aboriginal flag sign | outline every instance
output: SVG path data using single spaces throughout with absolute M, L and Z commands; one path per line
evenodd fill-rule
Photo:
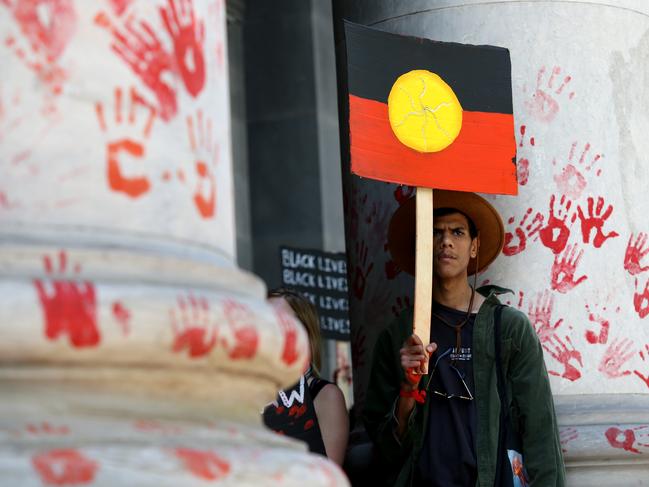
M 442 42 L 393 34 L 351 23 L 345 22 L 349 108 L 351 171 L 360 176 L 413 186 L 488 193 L 517 194 L 516 165 L 516 147 L 512 109 L 510 52 L 505 48 Z

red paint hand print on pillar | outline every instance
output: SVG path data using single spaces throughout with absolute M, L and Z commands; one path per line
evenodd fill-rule
M 549 123 L 553 121 L 560 109 L 560 103 L 561 98 L 565 98 L 566 94 L 568 99 L 574 98 L 574 92 L 568 92 L 567 88 L 572 79 L 570 75 L 563 76 L 561 72 L 561 68 L 557 66 L 553 67 L 552 71 L 546 81 L 546 67 L 542 66 L 537 75 L 536 88 L 530 100 L 526 101 L 525 105 L 530 115 L 540 122 Z
M 13 2 L 5 2 L 19 26 L 21 31 L 25 38 L 25 48 L 18 39 L 10 36 L 5 39 L 5 45 L 13 50 L 20 59 L 24 61 L 27 67 L 33 71 L 52 94 L 57 95 L 62 92 L 63 84 L 68 76 L 65 70 L 60 67 L 57 62 L 65 50 L 73 35 L 77 24 L 77 19 L 73 0 L 17 0 Z M 46 111 L 51 111 L 53 107 L 49 107 Z M 27 46 L 31 52 L 27 52 Z
M 564 195 L 575 200 L 580 197 L 587 184 L 584 173 L 589 172 L 602 157 L 600 154 L 596 154 L 589 160 L 589 152 L 591 147 L 589 143 L 586 143 L 578 161 L 574 162 L 575 151 L 578 142 L 573 142 L 569 154 L 567 163 L 562 168 L 560 173 L 554 176 L 554 180 L 560 192 Z M 595 175 L 599 176 L 602 173 L 600 168 Z M 552 164 L 556 166 L 556 159 Z
M 251 359 L 256 355 L 259 339 L 257 328 L 255 326 L 255 317 L 251 310 L 245 305 L 232 300 L 226 300 L 223 304 L 223 308 L 226 320 L 229 326 L 230 334 L 229 338 L 221 339 L 228 352 L 228 356 L 233 359 Z
M 145 155 L 145 144 L 150 134 L 152 126 L 156 116 L 155 110 L 142 99 L 132 87 L 130 90 L 127 104 L 123 103 L 123 93 L 121 88 L 116 88 L 114 94 L 114 103 L 112 107 L 112 113 L 105 114 L 104 105 L 100 102 L 95 103 L 95 108 L 100 128 L 104 135 L 106 142 L 106 162 L 107 176 L 109 187 L 114 191 L 123 193 L 132 198 L 138 198 L 150 190 L 151 185 L 148 177 L 143 175 L 137 176 L 126 176 L 133 170 L 124 170 L 126 157 L 143 162 Z
M 183 462 L 185 469 L 195 476 L 201 479 L 211 481 L 217 481 L 221 480 L 229 475 L 231 470 L 230 463 L 213 452 L 208 450 L 199 450 L 187 448 L 177 448 L 174 452 L 176 456 Z
M 88 281 L 80 281 L 73 279 L 73 276 L 66 276 L 67 266 L 67 254 L 62 250 L 59 254 L 58 269 L 54 270 L 52 261 L 48 255 L 44 256 L 44 267 L 47 274 L 51 276 L 50 280 L 35 279 L 34 284 L 44 314 L 45 326 L 45 336 L 50 340 L 56 340 L 61 335 L 68 335 L 71 345 L 78 348 L 97 346 L 100 342 L 100 334 L 97 324 L 97 305 L 94 285 Z M 79 273 L 80 269 L 77 265 L 74 270 L 75 274 Z
M 292 365 L 299 357 L 299 353 L 297 347 L 298 326 L 300 326 L 292 316 L 275 305 L 273 309 L 281 329 L 283 340 L 281 359 L 286 365 Z
M 555 336 L 555 332 L 563 322 L 561 318 L 552 325 L 552 315 L 554 304 L 554 297 L 549 291 L 545 291 L 537 296 L 535 303 L 530 303 L 528 310 L 528 315 L 531 323 L 541 342 L 546 342 Z
M 622 430 L 616 427 L 611 427 L 606 430 L 605 435 L 606 439 L 613 448 L 617 448 L 637 454 L 643 453 L 636 446 L 649 447 L 649 443 L 641 443 L 637 441 L 636 431 L 640 431 L 640 436 L 644 441 L 648 441 L 647 439 L 649 436 L 645 430 L 649 428 L 648 424 L 644 426 L 640 426 L 630 429 Z
M 645 282 L 644 288 L 641 292 L 638 286 L 639 282 L 637 276 L 635 279 L 635 290 L 634 294 L 633 299 L 634 308 L 639 317 L 643 319 L 649 314 L 649 280 Z
M 551 272 L 551 288 L 561 293 L 567 293 L 588 278 L 584 275 L 575 280 L 576 269 L 583 255 L 584 251 L 579 249 L 576 245 L 568 245 L 563 253 L 555 256 Z
M 559 430 L 560 443 L 564 454 L 567 453 L 567 447 L 568 443 L 578 438 L 579 436 L 578 432 L 575 428 L 571 427 L 566 427 Z
M 633 233 L 630 235 L 625 254 L 624 261 L 624 269 L 631 275 L 635 275 L 649 270 L 649 265 L 645 266 L 641 266 L 641 261 L 649 252 L 649 246 L 646 246 L 647 242 L 647 234 L 643 232 L 639 232 L 634 242 L 633 237 Z
M 533 211 L 531 207 L 528 209 L 513 231 L 506 231 L 504 239 L 503 254 L 508 256 L 512 256 L 520 253 L 526 249 L 528 240 L 541 230 L 543 223 L 543 215 L 537 212 L 533 219 L 528 224 L 527 221 Z M 514 223 L 515 218 L 511 217 L 508 221 L 508 227 Z
M 169 310 L 171 326 L 174 336 L 172 351 L 177 353 L 187 351 L 189 358 L 198 358 L 208 355 L 215 346 L 217 339 L 217 329 L 211 318 L 209 304 L 205 297 L 198 298 L 190 293 L 187 297 L 179 296 L 177 300 L 177 308 Z
M 630 370 L 620 370 L 624 364 L 630 360 L 636 352 L 632 347 L 633 341 L 630 339 L 624 338 L 626 339 L 617 339 L 613 340 L 605 352 L 597 369 L 609 378 L 618 378 L 632 374 Z
M 204 26 L 202 21 L 196 21 L 192 0 L 168 0 L 168 6 L 159 9 L 164 25 L 173 41 L 175 59 L 177 67 L 188 93 L 193 97 L 197 97 L 204 87 L 205 81 L 205 64 L 203 51 L 204 39 Z
M 196 184 L 193 195 L 193 202 L 200 216 L 206 220 L 215 216 L 217 203 L 215 168 L 218 162 L 219 152 L 219 147 L 213 132 L 211 119 L 204 120 L 203 112 L 199 109 L 195 117 L 187 116 L 188 136 L 191 148 L 195 156 L 194 167 L 196 178 Z
M 32 465 L 38 473 L 43 484 L 48 485 L 66 486 L 85 485 L 92 483 L 95 479 L 96 474 L 99 468 L 99 464 L 87 457 L 77 450 L 73 449 L 59 449 L 57 450 L 52 450 L 32 456 Z
M 559 372 L 552 370 L 548 370 L 548 373 L 557 376 L 573 381 L 578 380 L 581 376 L 581 372 L 576 366 L 583 367 L 582 356 L 580 352 L 575 348 L 569 336 L 566 336 L 563 341 L 557 335 L 553 335 L 546 343 L 543 343 L 543 348 L 564 368 L 563 372 Z
M 606 344 L 609 336 L 610 323 L 609 319 L 602 315 L 608 310 L 604 305 L 600 313 L 597 303 L 592 306 L 586 303 L 585 307 L 588 314 L 589 321 L 598 325 L 599 329 L 595 331 L 593 330 L 587 330 L 585 333 L 585 337 L 588 342 L 592 344 Z M 621 311 L 620 310 L 619 306 L 616 311 L 617 312 Z
M 591 231 L 595 229 L 595 235 L 593 239 L 593 244 L 595 248 L 600 248 L 607 239 L 619 236 L 618 232 L 612 231 L 605 235 L 602 230 L 603 225 L 611 215 L 614 207 L 610 204 L 603 212 L 604 204 L 604 199 L 598 196 L 596 206 L 593 198 L 589 196 L 587 200 L 588 216 L 584 215 L 582 208 L 578 206 L 578 214 L 581 224 L 582 237 L 584 243 L 589 243 Z
M 572 205 L 572 201 L 564 196 L 561 196 L 558 207 L 555 212 L 556 195 L 551 195 L 549 206 L 549 215 L 546 224 L 539 232 L 541 242 L 555 254 L 561 253 L 567 244 L 570 234 L 570 229 L 567 222 L 571 225 L 577 219 L 575 214 L 570 215 L 570 210 Z
M 141 20 L 138 27 L 134 26 L 135 20 L 129 17 L 126 21 L 124 28 L 120 30 L 111 25 L 107 25 L 113 36 L 112 49 L 121 59 L 127 63 L 134 73 L 150 89 L 157 99 L 159 116 L 167 122 L 177 114 L 177 95 L 172 83 L 175 76 L 175 64 L 172 55 L 166 51 L 150 24 Z

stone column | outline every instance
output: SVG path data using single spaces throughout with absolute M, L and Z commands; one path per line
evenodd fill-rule
M 479 279 L 515 289 L 515 294 L 504 300 L 528 314 L 543 344 L 557 407 L 570 486 L 649 485 L 649 303 L 648 213 L 649 154 L 649 99 L 646 88 L 649 77 L 649 5 L 638 0 L 580 2 L 567 0 L 553 2 L 421 0 L 402 2 L 360 0 L 348 3 L 348 19 L 388 31 L 443 41 L 504 46 L 511 51 L 514 107 L 518 145 L 519 197 L 489 197 L 502 213 L 507 233 L 504 255 Z
M 236 267 L 224 2 L 220 0 L 0 0 L 0 245 L 0 476 L 6 485 L 185 486 L 217 482 L 221 485 L 346 485 L 342 472 L 324 458 L 308 455 L 303 445 L 280 437 L 262 428 L 260 413 L 279 388 L 295 382 L 309 362 L 307 337 L 299 323 L 266 305 L 264 283 Z

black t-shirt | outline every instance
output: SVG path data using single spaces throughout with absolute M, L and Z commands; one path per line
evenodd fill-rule
M 461 329 L 461 347 L 459 352 L 456 348 L 456 330 L 442 322 L 434 315 L 441 316 L 448 324 L 457 325 L 465 319 L 467 313 L 446 307 L 438 303 L 433 303 L 433 314 L 431 328 L 431 341 L 436 342 L 438 347 L 431 357 L 428 370 L 432 375 L 427 394 L 429 405 L 429 414 L 423 446 L 419 457 L 414 486 L 474 487 L 477 479 L 477 465 L 475 441 L 476 435 L 476 412 L 475 401 L 457 397 L 447 398 L 435 393 L 434 391 L 466 397 L 471 397 L 475 394 L 472 363 L 472 333 L 476 314 L 471 314 L 468 321 Z M 464 378 L 465 386 L 460 376 Z

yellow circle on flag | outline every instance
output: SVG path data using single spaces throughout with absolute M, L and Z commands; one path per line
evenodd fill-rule
M 438 75 L 426 70 L 414 70 L 400 76 L 393 85 L 388 98 L 389 122 L 394 133 L 400 142 L 407 146 L 420 152 L 438 152 L 449 146 L 456 138 L 460 132 L 462 125 L 462 108 L 455 94 L 449 85 Z

